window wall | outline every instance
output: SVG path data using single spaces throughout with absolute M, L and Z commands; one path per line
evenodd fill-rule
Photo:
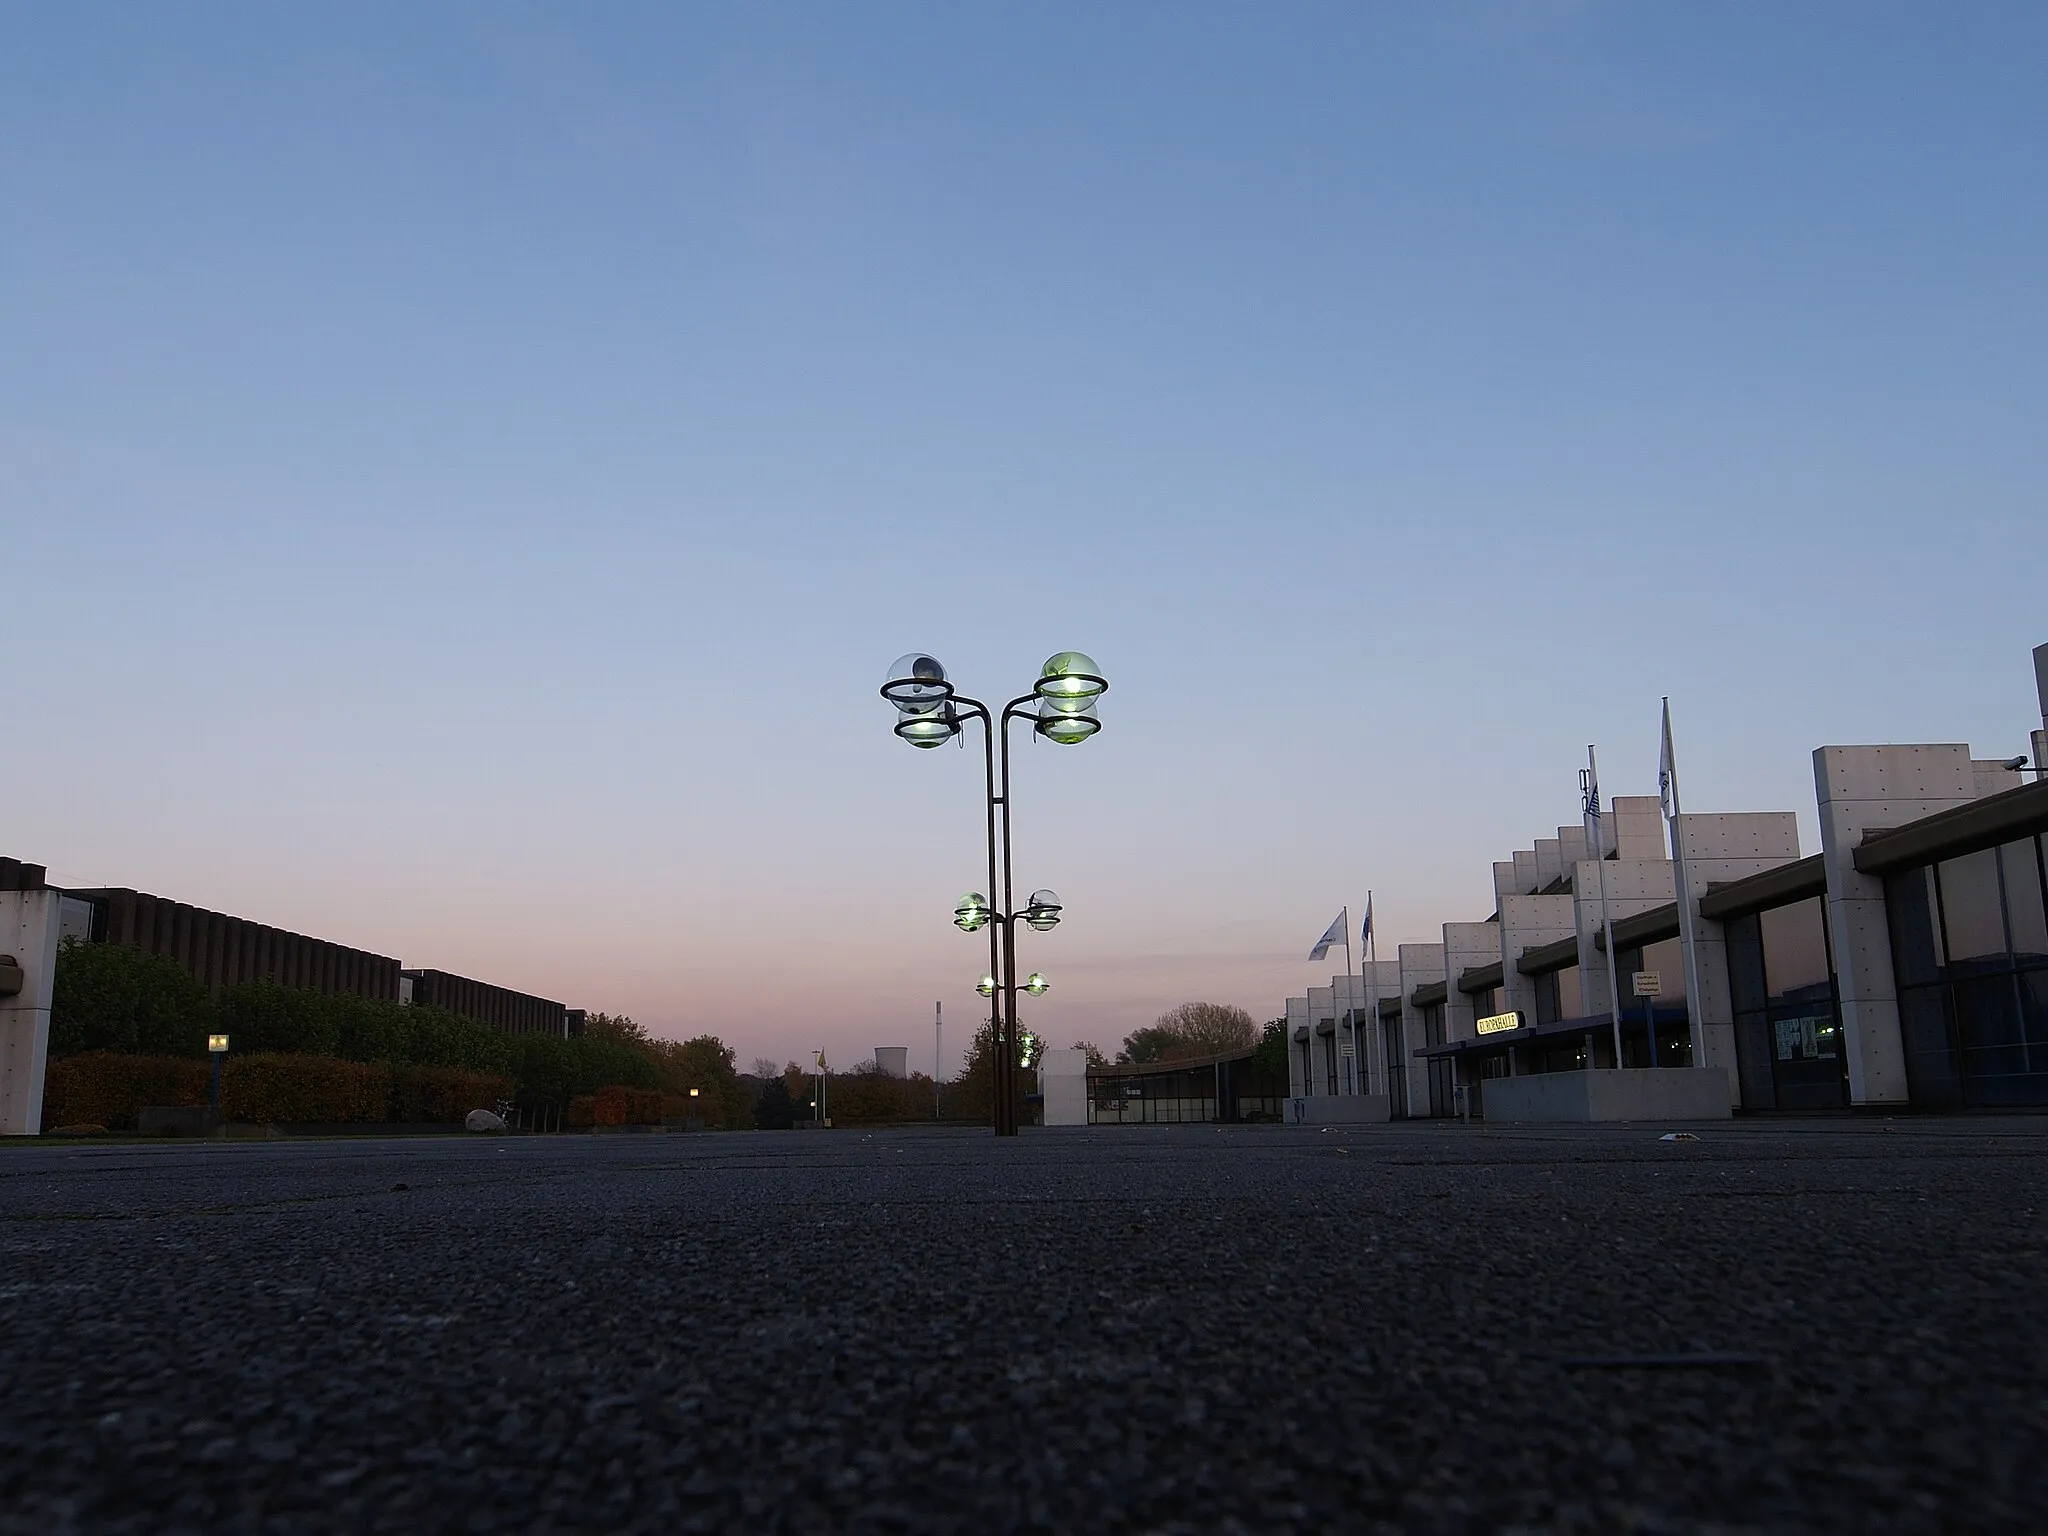
M 1652 1036 L 1657 1066 L 1677 1068 L 1692 1065 L 1682 941 L 1675 936 L 1646 945 L 1620 949 L 1615 974 L 1624 1024 L 1625 1064 L 1632 1067 L 1651 1065 Z M 1636 997 L 1633 990 L 1634 976 L 1645 971 L 1658 977 L 1658 991 L 1648 999 Z
M 1535 977 L 1536 1024 L 1545 1025 L 1586 1016 L 1581 996 L 1579 967 L 1575 963 Z
M 2044 841 L 2038 836 L 1898 873 L 1887 880 L 1887 899 L 1909 1086 L 1914 1104 L 1935 1107 L 2048 1104 L 2048 901 L 2044 901 Z
M 1731 918 L 1725 925 L 1742 1103 L 1748 1109 L 1811 1110 L 1844 1107 L 1848 1102 L 1846 1062 L 1823 897 L 1816 896 L 1787 905 Z

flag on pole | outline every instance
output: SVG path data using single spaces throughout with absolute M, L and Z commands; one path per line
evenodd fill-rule
M 1659 773 L 1660 799 L 1663 813 L 1667 820 L 1677 813 L 1677 801 L 1675 759 L 1668 697 L 1663 700 L 1662 717 L 1662 734 Z
M 1364 917 L 1361 933 L 1361 950 L 1370 943 L 1373 927 L 1372 895 L 1369 891 L 1367 908 Z
M 1311 962 L 1323 960 L 1332 945 L 1346 942 L 1348 923 L 1348 905 L 1332 922 L 1312 949 L 1308 957 Z
M 1605 860 L 1604 840 L 1601 829 L 1600 797 L 1596 769 L 1590 766 L 1582 772 L 1582 816 L 1588 844 L 1588 857 L 1598 860 Z

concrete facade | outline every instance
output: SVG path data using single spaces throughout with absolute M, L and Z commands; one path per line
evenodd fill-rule
M 1043 1124 L 1047 1126 L 1084 1126 L 1088 1124 L 1088 1059 L 1084 1051 L 1072 1048 L 1044 1050 L 1038 1064 L 1039 1083 L 1043 1096 Z
M 1675 821 L 1679 857 L 1675 863 L 1674 879 L 1683 881 L 1679 902 L 1682 941 L 1687 953 L 1689 1002 L 1696 1031 L 1694 1065 L 1720 1069 L 1727 1075 L 1731 1105 L 1740 1102 L 1740 1090 L 1724 925 L 1702 916 L 1698 906 L 1709 889 L 1800 859 L 1797 817 L 1792 811 L 1741 814 L 1682 814 Z
M 1710 1068 L 1663 1068 L 1554 1072 L 1491 1080 L 1484 1086 L 1484 1115 L 1487 1122 L 1657 1122 L 1729 1119 L 1732 1113 L 1721 1071 Z
M 1892 829 L 1970 803 L 1979 795 L 1979 776 L 1968 746 L 1956 744 L 1816 748 L 1813 761 L 1827 879 L 1827 916 L 1833 951 L 1852 1099 L 1857 1104 L 1903 1104 L 1909 1101 L 1883 881 L 1854 868 L 1854 849 L 1870 831 Z
M 0 960 L 10 961 L 8 985 L 19 989 L 0 996 L 0 1135 L 29 1136 L 40 1134 L 49 1038 L 51 997 L 63 912 L 61 891 L 39 890 L 0 891 Z

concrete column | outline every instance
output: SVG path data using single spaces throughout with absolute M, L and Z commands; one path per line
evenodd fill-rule
M 1536 1023 L 1537 978 L 1521 974 L 1516 965 L 1524 951 L 1575 935 L 1575 899 L 1569 894 L 1551 895 L 1520 895 L 1501 899 L 1501 958 L 1503 966 L 1503 991 L 1506 1009 L 1521 1011 L 1527 1024 Z
M 1895 828 L 1974 800 L 1976 777 L 1968 746 L 1956 744 L 1818 747 L 1813 755 L 1823 853 L 1827 876 L 1827 911 L 1845 1039 L 1852 1104 L 1904 1104 L 1909 1098 L 1882 879 L 1855 869 L 1852 855 L 1868 831 Z
M 1501 959 L 1500 924 L 1490 921 L 1481 923 L 1450 923 L 1443 925 L 1443 953 L 1448 984 L 1445 1008 L 1445 1041 L 1463 1041 L 1477 1038 L 1476 1016 L 1471 995 L 1459 991 L 1458 980 L 1464 971 L 1489 965 Z
M 1445 979 L 1444 949 L 1440 943 L 1405 943 L 1396 946 L 1396 965 L 1401 1002 L 1402 1069 L 1407 1073 L 1407 1100 L 1410 1116 L 1421 1118 L 1429 1115 L 1427 1062 L 1413 1054 L 1427 1044 L 1421 1012 L 1411 1000 L 1416 989 Z
M 16 995 L 0 997 L 0 1135 L 30 1136 L 40 1134 L 48 1050 L 51 999 L 62 916 L 63 894 L 55 889 L 0 893 L 0 956 L 11 957 L 22 973 L 21 989 Z

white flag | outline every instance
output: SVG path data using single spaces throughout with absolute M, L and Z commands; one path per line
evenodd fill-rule
M 1662 811 L 1667 820 L 1673 815 L 1676 797 L 1675 782 L 1675 755 L 1672 738 L 1668 697 L 1663 701 L 1662 722 L 1662 736 L 1659 772 L 1659 786 Z
M 1333 921 L 1312 949 L 1308 957 L 1311 962 L 1323 960 L 1331 946 L 1345 942 L 1348 920 L 1348 904 Z

